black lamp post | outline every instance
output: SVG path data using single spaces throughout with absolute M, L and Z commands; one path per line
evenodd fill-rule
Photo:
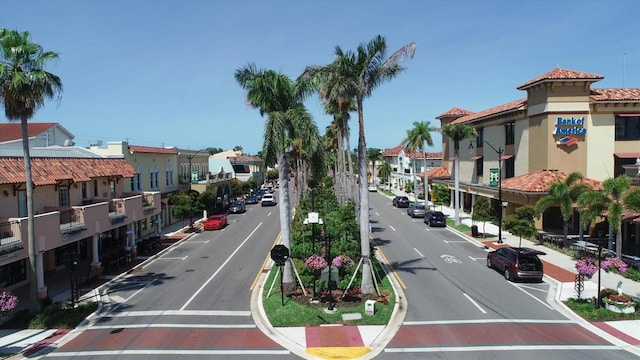
M 602 242 L 603 231 L 598 229 L 598 277 L 597 296 L 597 300 L 596 307 L 598 310 L 601 306 L 602 297 L 601 290 L 601 274 Z
M 498 165 L 499 163 L 498 172 L 498 198 L 500 209 L 498 213 L 498 231 L 499 229 L 498 238 L 498 243 L 503 243 L 502 236 L 502 218 L 503 208 L 507 206 L 507 203 L 502 201 L 502 188 L 501 184 L 502 176 L 502 157 L 505 150 L 499 146 L 497 149 L 491 144 L 485 140 L 479 141 L 488 145 L 491 149 L 495 151 L 498 156 Z M 473 150 L 473 139 L 469 145 L 469 151 Z
M 331 257 L 331 238 L 326 232 L 326 227 L 325 229 L 325 241 L 327 248 L 326 260 L 328 265 L 328 278 L 327 282 L 329 293 L 328 306 L 327 311 L 334 311 L 334 306 L 332 292 L 332 286 L 333 288 L 331 273 L 332 258 Z

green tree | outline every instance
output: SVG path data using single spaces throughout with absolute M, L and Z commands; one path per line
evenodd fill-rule
M 243 147 L 240 145 L 236 145 L 235 147 L 234 145 L 233 151 L 238 151 L 242 152 L 243 151 Z
M 413 122 L 413 128 L 407 131 L 407 136 L 402 142 L 412 154 L 416 150 L 421 150 L 423 157 L 424 172 L 423 185 L 423 191 L 424 199 L 428 199 L 427 194 L 428 183 L 427 168 L 426 145 L 433 146 L 433 141 L 430 132 L 436 130 L 430 124 L 430 122 L 419 121 L 421 122 Z M 414 175 L 414 184 L 415 182 L 415 158 L 414 161 L 414 167 L 413 171 Z
M 31 42 L 29 32 L 20 33 L 16 30 L 0 29 L 0 100 L 4 105 L 6 118 L 10 121 L 20 121 L 21 125 L 23 155 L 24 153 L 28 233 L 28 275 L 30 286 L 30 294 L 29 299 L 30 311 L 35 313 L 40 311 L 40 303 L 38 297 L 37 274 L 42 272 L 37 269 L 34 223 L 33 186 L 29 143 L 28 122 L 33 116 L 36 110 L 44 105 L 45 100 L 59 97 L 62 91 L 62 83 L 59 77 L 45 70 L 45 66 L 50 62 L 59 58 L 57 53 L 43 50 L 42 46 Z
M 435 184 L 432 188 L 432 193 L 431 200 L 434 205 L 438 205 L 442 206 L 442 205 L 450 203 L 450 192 L 447 186 L 443 184 Z
M 449 140 L 453 141 L 454 147 L 454 199 L 455 221 L 455 225 L 460 225 L 459 177 L 459 148 L 460 142 L 466 139 L 478 136 L 477 132 L 471 125 L 465 124 L 457 124 L 447 123 L 442 128 L 442 134 L 446 136 Z
M 530 206 L 521 206 L 515 209 L 515 213 L 505 217 L 503 224 L 504 230 L 510 232 L 510 233 L 519 237 L 519 247 L 521 247 L 522 237 L 530 238 L 535 237 L 538 233 L 535 224 L 536 210 Z
M 622 215 L 626 206 L 631 210 L 636 211 L 640 211 L 640 188 L 631 189 L 631 180 L 629 176 L 624 174 L 613 178 L 609 178 L 602 182 L 603 191 L 599 191 L 591 189 L 581 194 L 578 198 L 577 203 L 582 215 L 585 219 L 585 224 L 590 224 L 597 216 L 601 216 L 606 211 L 610 229 L 609 233 L 615 232 L 616 253 L 617 257 L 621 259 L 622 251 L 622 240 L 621 235 Z
M 371 182 L 372 184 L 376 184 L 376 173 L 375 175 L 376 166 L 377 162 L 383 160 L 383 158 L 381 150 L 377 148 L 368 148 L 367 151 L 367 158 L 368 160 L 371 164 L 371 170 L 372 168 L 371 174 L 372 178 Z
M 548 194 L 540 199 L 535 205 L 535 210 L 539 216 L 543 214 L 545 210 L 553 206 L 559 206 L 563 222 L 563 243 L 566 247 L 569 223 L 574 210 L 574 205 L 580 195 L 591 188 L 584 183 L 579 182 L 584 178 L 579 172 L 573 172 L 563 180 L 559 178 L 554 182 L 549 185 Z
M 372 95 L 373 90 L 384 82 L 392 79 L 405 70 L 399 63 L 408 57 L 413 57 L 415 50 L 415 43 L 407 44 L 387 58 L 387 46 L 385 38 L 379 35 L 366 44 L 360 44 L 355 52 L 344 51 L 337 45 L 335 49 L 335 61 L 327 66 L 316 68 L 322 76 L 340 85 L 336 87 L 340 94 L 340 98 L 355 99 L 358 115 L 358 149 L 357 153 L 358 165 L 358 174 L 362 176 L 367 173 L 366 143 L 365 135 L 363 105 L 364 99 Z M 359 181 L 359 208 L 360 240 L 363 262 L 363 274 L 361 287 L 362 293 L 374 293 L 375 289 L 372 275 L 370 257 L 369 228 L 369 195 L 366 181 Z
M 314 144 L 320 142 L 317 127 L 298 96 L 297 84 L 284 74 L 270 70 L 258 70 L 254 64 L 248 64 L 247 66 L 237 69 L 234 75 L 236 80 L 243 89 L 247 91 L 246 98 L 248 103 L 253 107 L 259 110 L 261 116 L 266 116 L 263 150 L 265 165 L 269 166 L 278 163 L 280 189 L 279 194 L 279 205 L 282 244 L 290 250 L 291 246 L 290 240 L 291 210 L 288 181 L 289 171 L 289 165 L 286 158 L 286 151 L 291 145 L 293 139 L 302 138 L 304 144 Z M 283 284 L 288 290 L 295 287 L 291 264 L 287 263 L 283 270 Z
M 487 221 L 494 221 L 496 218 L 495 209 L 492 207 L 488 198 L 483 196 L 481 196 L 476 198 L 476 200 L 472 210 L 472 221 L 479 221 L 483 223 L 483 237 L 487 236 L 486 235 L 485 228 Z
M 206 203 L 199 198 L 198 192 L 192 191 L 190 192 L 180 192 L 171 196 L 170 201 L 173 206 L 172 208 L 175 217 L 183 222 L 188 219 L 190 228 L 194 227 L 193 215 L 205 209 Z
M 378 176 L 382 179 L 383 183 L 385 183 L 389 184 L 389 191 L 390 189 L 390 184 L 389 179 L 391 175 L 392 171 L 391 165 L 388 161 L 384 161 L 381 165 L 378 170 Z

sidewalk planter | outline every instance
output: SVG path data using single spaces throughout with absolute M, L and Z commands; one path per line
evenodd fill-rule
M 630 314 L 635 312 L 635 306 L 632 305 L 634 304 L 630 304 L 623 302 L 609 301 L 611 302 L 604 302 L 605 308 L 613 312 L 617 313 Z

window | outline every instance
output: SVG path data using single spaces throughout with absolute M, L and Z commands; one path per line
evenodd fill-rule
M 515 142 L 515 124 L 513 123 L 507 123 L 509 124 L 505 124 L 505 145 L 513 145 Z
M 513 155 L 510 159 L 503 160 L 504 170 L 504 174 L 502 177 L 503 179 L 515 177 L 515 165 L 514 161 L 515 157 Z
M 173 184 L 173 170 L 171 166 L 167 166 L 165 173 L 166 178 L 165 181 L 165 185 L 168 186 L 172 186 Z
M 134 175 L 131 179 L 131 191 L 141 191 L 142 186 L 141 181 L 141 175 L 140 171 L 138 171 L 135 176 Z
M 150 170 L 150 189 L 157 189 L 159 186 L 159 180 L 158 169 L 155 167 Z
M 483 128 L 479 128 L 477 129 L 476 130 L 478 135 L 476 139 L 476 143 L 478 148 L 482 148 L 483 146 Z
M 636 116 L 616 115 L 615 122 L 615 141 L 628 140 L 640 140 L 640 115 Z
M 98 197 L 99 191 L 98 184 L 98 180 L 94 180 L 93 183 L 94 197 Z
M 88 189 L 87 184 L 86 182 L 82 182 L 81 185 L 81 192 L 83 200 L 88 198 Z
M 58 188 L 59 198 L 59 206 L 62 207 L 68 207 L 70 203 L 69 202 L 69 191 L 68 187 L 64 186 Z
M 483 158 L 481 157 L 477 159 L 476 160 L 476 175 L 479 176 L 483 176 Z

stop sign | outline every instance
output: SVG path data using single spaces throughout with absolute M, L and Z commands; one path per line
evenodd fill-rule
M 280 266 L 284 264 L 289 257 L 289 250 L 286 246 L 282 245 L 275 245 L 271 250 L 271 258 L 276 264 Z

